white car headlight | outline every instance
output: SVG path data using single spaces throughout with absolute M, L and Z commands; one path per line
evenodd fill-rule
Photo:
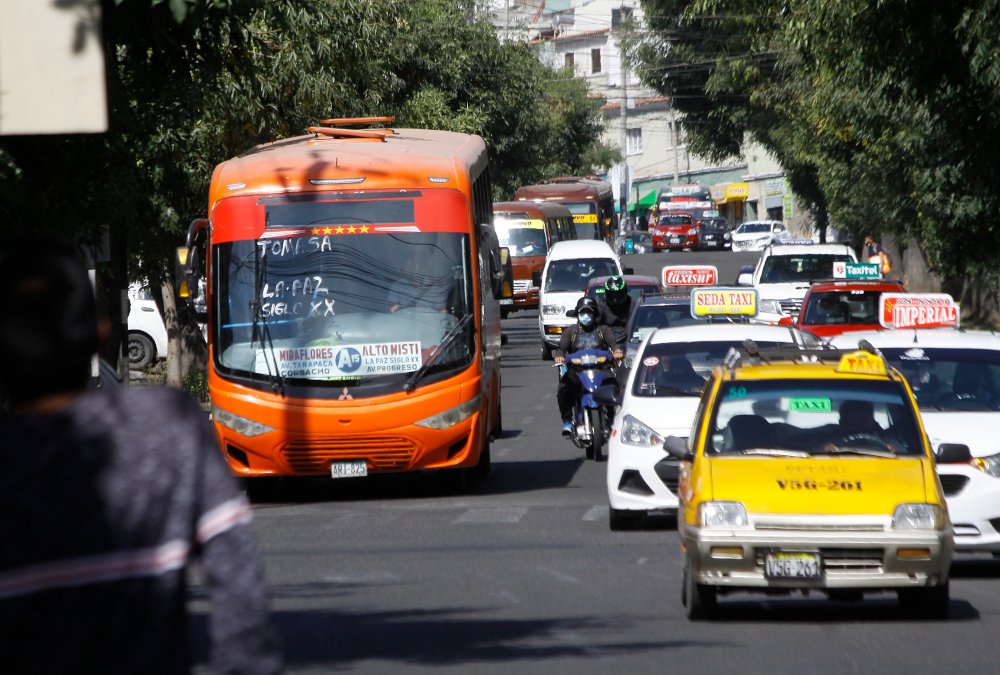
M 700 504 L 698 508 L 698 521 L 703 528 L 732 528 L 747 527 L 749 523 L 746 509 L 742 503 L 731 501 L 708 501 Z
M 468 401 L 453 408 L 414 423 L 415 425 L 438 430 L 445 429 L 455 425 L 469 417 L 480 409 L 481 395 L 477 395 Z
M 892 529 L 917 529 L 938 530 L 943 528 L 946 522 L 945 512 L 939 506 L 925 503 L 904 503 L 897 506 L 894 511 L 892 522 Z
M 692 228 L 687 231 L 688 236 L 689 235 L 696 235 L 698 232 L 697 228 Z
M 996 454 L 990 456 L 974 458 L 972 459 L 971 464 L 976 468 L 991 476 L 1000 478 L 1000 454 Z
M 651 428 L 633 416 L 626 413 L 623 418 L 623 423 L 620 438 L 622 443 L 632 446 L 639 447 L 651 447 L 662 448 L 664 438 L 659 435 Z
M 554 316 L 563 315 L 565 314 L 565 310 L 562 305 L 554 304 L 547 304 L 542 307 L 542 315 Z
M 769 299 L 760 299 L 758 302 L 758 311 L 761 313 L 766 313 L 781 314 L 782 312 L 779 302 L 777 300 Z
M 254 437 L 274 430 L 274 428 L 239 416 L 224 410 L 218 407 L 213 403 L 211 407 L 212 418 L 224 426 L 245 437 Z
M 732 238 L 731 233 L 727 232 L 723 234 L 723 236 L 726 241 L 730 241 Z

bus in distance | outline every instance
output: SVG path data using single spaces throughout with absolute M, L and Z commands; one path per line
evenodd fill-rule
M 617 230 L 617 218 L 612 187 L 610 183 L 595 177 L 579 177 L 572 176 L 553 178 L 539 184 L 519 187 L 514 194 L 514 201 L 553 201 L 567 207 L 573 215 L 577 239 L 599 239 L 610 243 Z
M 719 217 L 719 213 L 714 204 L 710 189 L 706 185 L 696 184 L 680 184 L 668 186 L 661 189 L 656 201 L 656 223 L 662 217 L 678 211 L 690 214 L 696 224 L 701 224 L 707 218 Z
M 392 117 L 325 120 L 306 135 L 259 146 L 216 166 L 209 189 L 208 219 L 195 220 L 177 257 L 184 277 L 179 293 L 192 308 L 199 306 L 198 278 L 204 269 L 209 349 L 208 378 L 213 420 L 223 455 L 234 473 L 249 479 L 274 476 L 360 477 L 378 473 L 444 469 L 463 486 L 467 477 L 484 477 L 490 469 L 489 441 L 500 426 L 500 297 L 505 285 L 493 219 L 486 146 L 479 136 L 419 129 L 355 128 L 392 123 Z

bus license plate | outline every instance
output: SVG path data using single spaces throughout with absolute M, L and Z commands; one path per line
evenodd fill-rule
M 341 478 L 362 477 L 367 476 L 367 465 L 366 460 L 349 460 L 351 461 L 335 462 L 331 463 L 331 477 L 335 479 Z
M 821 579 L 821 560 L 818 553 L 788 552 L 774 552 L 766 554 L 765 561 L 765 577 L 772 579 Z

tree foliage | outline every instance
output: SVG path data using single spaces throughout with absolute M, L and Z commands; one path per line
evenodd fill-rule
M 996 113 L 1000 80 L 998 0 L 963 0 L 944 4 L 927 0 L 642 0 L 652 31 L 631 50 L 648 83 L 674 98 L 676 108 L 683 113 L 696 148 L 712 157 L 736 152 L 746 133 L 770 149 L 789 171 L 796 191 L 828 205 L 834 222 L 853 233 L 886 232 L 917 241 L 939 274 L 985 279 L 996 285 L 995 253 L 1000 247 L 1000 229 L 993 225 L 999 203 L 997 163 L 987 149 L 1000 146 L 1000 114 Z
M 130 278 L 147 278 L 154 288 L 171 281 L 171 256 L 192 218 L 205 216 L 209 179 L 215 164 L 260 143 L 304 133 L 306 128 L 327 117 L 396 115 L 398 124 L 460 130 L 484 135 L 491 152 L 498 197 L 547 174 L 595 170 L 584 162 L 601 155 L 599 105 L 587 98 L 585 86 L 543 68 L 523 45 L 500 43 L 491 26 L 471 17 L 469 3 L 459 0 L 364 0 L 103 0 L 104 42 L 108 76 L 109 132 L 100 135 L 0 138 L 0 215 L 7 226 L 62 232 L 95 243 L 106 231 L 120 260 L 127 244 Z M 103 271 L 113 287 L 123 284 L 125 274 L 111 266 Z

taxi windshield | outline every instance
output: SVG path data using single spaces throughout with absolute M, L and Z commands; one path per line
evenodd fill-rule
M 991 412 L 1000 410 L 1000 351 L 979 349 L 925 348 L 915 345 L 905 348 L 885 348 L 883 353 L 891 365 L 901 371 L 906 377 L 916 397 L 918 405 L 922 411 L 970 411 Z
M 637 372 L 633 381 L 633 395 L 641 397 L 700 396 L 704 384 L 715 367 L 721 364 L 729 350 L 742 344 L 742 338 L 738 339 L 705 342 L 675 342 L 655 344 L 648 344 L 646 349 L 636 363 Z M 763 348 L 780 347 L 783 343 L 759 341 L 757 345 Z
M 903 386 L 899 382 L 838 379 L 810 380 L 809 379 L 727 381 L 721 384 L 705 453 L 718 455 L 804 453 L 811 455 L 846 455 L 888 457 L 921 455 L 924 451 L 913 408 Z
M 879 302 L 882 291 L 866 290 L 839 290 L 820 293 L 813 293 L 806 308 L 802 322 L 803 325 L 858 324 L 879 324 L 878 316 Z
M 601 276 L 609 276 L 618 274 L 618 270 L 614 260 L 610 258 L 597 258 L 589 259 L 582 258 L 578 259 L 555 259 L 550 262 L 545 283 L 544 290 L 550 292 L 585 292 L 591 278 Z

